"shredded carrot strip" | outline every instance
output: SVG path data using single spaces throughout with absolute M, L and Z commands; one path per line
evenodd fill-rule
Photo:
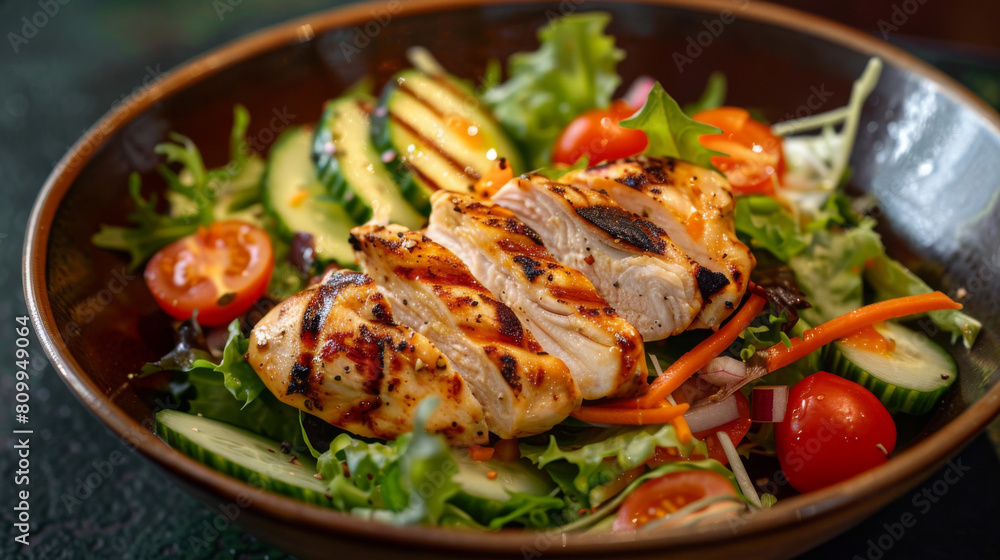
M 848 336 L 870 325 L 887 320 L 924 312 L 947 309 L 961 309 L 962 305 L 940 292 L 929 293 L 892 299 L 864 306 L 808 330 L 801 337 L 792 338 L 790 347 L 779 343 L 763 351 L 768 371 L 773 371 L 790 364 L 827 344 Z
M 686 404 L 673 406 L 669 405 L 653 408 L 612 408 L 604 406 L 591 406 L 581 408 L 571 414 L 574 418 L 589 423 L 619 425 L 640 425 L 665 424 L 684 414 L 690 406 Z
M 693 435 L 688 424 L 682 415 L 670 420 L 675 430 L 675 433 L 679 441 L 683 444 L 688 444 L 693 440 Z
M 720 329 L 672 364 L 659 376 L 653 381 L 648 392 L 639 398 L 622 401 L 614 401 L 610 406 L 623 407 L 628 406 L 628 402 L 637 401 L 639 408 L 650 408 L 655 406 L 680 387 L 681 384 L 729 347 L 736 338 L 746 329 L 765 306 L 767 300 L 753 293 L 740 310 Z

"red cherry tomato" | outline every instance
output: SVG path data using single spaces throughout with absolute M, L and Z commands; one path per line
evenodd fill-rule
M 256 300 L 262 296 L 267 287 L 274 268 L 273 250 L 268 234 L 259 227 L 241 221 L 225 221 L 214 223 L 163 248 L 152 257 L 146 267 L 144 276 L 151 293 L 161 308 L 177 319 L 189 319 L 197 308 L 199 324 L 215 326 L 226 324 L 250 309 Z
M 766 194 L 773 192 L 773 177 L 781 178 L 786 170 L 781 139 L 773 134 L 768 126 L 750 118 L 749 112 L 741 108 L 724 106 L 699 112 L 692 117 L 694 120 L 715 126 L 723 130 L 721 134 L 700 136 L 700 142 L 707 148 L 727 154 L 727 156 L 712 156 L 711 161 L 726 177 L 737 193 L 751 194 L 755 193 Z
M 727 433 L 734 446 L 738 446 L 748 432 L 752 423 L 750 417 L 750 407 L 748 398 L 739 392 L 734 393 L 737 402 L 739 417 L 718 427 L 693 434 L 695 438 L 705 442 L 708 450 L 708 458 L 714 459 L 725 465 L 728 464 L 728 458 L 716 433 L 720 431 Z M 646 464 L 655 467 L 667 462 L 682 460 L 676 448 L 657 448 L 652 459 Z M 688 459 L 699 460 L 706 458 L 699 454 L 694 454 Z
M 689 504 L 709 496 L 720 495 L 737 496 L 735 489 L 728 479 L 716 472 L 703 470 L 685 470 L 671 473 L 645 482 L 626 498 L 619 510 L 618 515 L 613 525 L 613 532 L 632 531 L 649 522 L 672 513 Z
M 591 165 L 604 161 L 632 156 L 641 153 L 649 143 L 644 131 L 622 128 L 618 123 L 635 113 L 636 108 L 629 106 L 624 100 L 615 100 L 608 109 L 595 109 L 584 112 L 569 123 L 557 139 L 553 152 L 553 161 L 569 165 L 575 164 L 581 157 L 587 156 Z
M 820 489 L 852 477 L 884 463 L 895 448 L 896 430 L 892 417 L 876 396 L 861 385 L 827 372 L 819 372 L 805 378 L 791 389 L 785 421 L 775 424 L 775 442 L 779 460 L 785 477 L 796 491 L 804 493 Z

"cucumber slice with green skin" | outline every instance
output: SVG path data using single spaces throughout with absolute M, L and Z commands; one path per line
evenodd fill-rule
M 295 456 L 281 452 L 281 444 L 230 424 L 173 410 L 162 410 L 156 414 L 155 429 L 157 435 L 171 447 L 194 459 L 228 475 L 248 483 L 257 488 L 289 496 L 307 502 L 332 508 L 325 483 L 313 476 L 317 471 L 315 462 L 308 453 Z
M 956 362 L 945 350 L 925 336 L 895 323 L 888 322 L 874 326 L 877 332 L 894 343 L 895 347 L 889 357 L 877 351 L 852 346 L 839 341 L 827 347 L 827 359 L 833 371 L 868 388 L 888 408 L 915 415 L 925 414 L 933 409 L 958 376 Z
M 387 85 L 373 118 L 373 134 L 381 150 L 392 150 L 397 156 L 390 166 L 411 202 L 422 211 L 423 199 L 438 189 L 469 193 L 477 179 L 491 171 L 497 160 L 505 157 L 516 173 L 523 171 L 519 153 L 497 122 L 473 94 L 457 81 L 447 76 L 431 76 L 417 70 L 406 70 L 395 75 Z M 409 184 L 404 184 L 403 176 L 410 174 Z
M 350 229 L 355 225 L 341 205 L 326 199 L 326 189 L 319 180 L 311 157 L 313 141 L 313 130 L 306 127 L 293 127 L 283 132 L 272 147 L 268 159 L 262 190 L 264 205 L 276 219 L 281 235 L 289 241 L 297 231 L 312 234 L 315 245 L 315 256 L 322 262 L 334 261 L 342 266 L 355 268 L 353 250 L 349 243 Z
M 471 459 L 465 449 L 455 449 L 453 455 L 458 471 L 451 479 L 460 486 L 463 491 L 473 496 L 501 501 L 509 499 L 509 492 L 538 495 L 546 495 L 556 486 L 545 472 L 522 460 L 509 462 L 489 461 L 482 462 Z
M 357 224 L 366 222 L 373 217 L 373 205 L 377 204 L 380 216 L 411 229 L 419 229 L 425 221 L 424 217 L 409 204 L 372 143 L 369 115 L 371 105 L 356 97 L 346 97 L 329 101 L 316 131 L 313 152 L 320 178 L 327 188 L 331 198 L 340 203 Z

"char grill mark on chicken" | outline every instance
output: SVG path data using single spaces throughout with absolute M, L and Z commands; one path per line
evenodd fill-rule
M 427 431 L 444 435 L 453 446 L 487 443 L 487 428 L 482 407 L 445 355 L 423 335 L 397 323 L 390 304 L 368 276 L 355 271 L 340 271 L 327 275 L 322 281 L 276 306 L 252 329 L 246 358 L 268 388 L 279 400 L 309 413 L 335 426 L 365 437 L 392 439 L 413 429 L 417 405 L 425 398 L 437 397 L 440 403 L 427 421 Z
M 731 187 L 722 175 L 708 169 L 675 159 L 639 156 L 618 160 L 572 172 L 562 177 L 560 181 L 605 192 L 626 210 L 639 215 L 660 227 L 684 251 L 701 266 L 696 278 L 704 305 L 692 327 L 717 329 L 739 304 L 746 290 L 751 271 L 757 262 L 748 247 L 738 240 L 735 231 L 735 205 Z
M 392 302 L 398 321 L 410 326 L 433 341 L 451 360 L 483 406 L 490 430 L 504 438 L 521 437 L 545 432 L 566 417 L 581 404 L 580 393 L 566 365 L 556 357 L 546 352 L 512 310 L 478 282 L 463 262 L 449 250 L 420 233 L 397 226 L 366 225 L 352 229 L 352 240 L 360 263 L 379 283 L 386 298 Z
M 657 340 L 682 332 L 692 324 L 701 310 L 703 301 L 698 279 L 700 266 L 674 243 L 664 230 L 650 221 L 624 209 L 606 194 L 596 190 L 553 182 L 541 176 L 533 175 L 514 179 L 495 194 L 492 201 L 509 210 L 537 233 L 553 256 L 564 265 L 581 271 L 590 279 L 599 294 L 648 341 Z
M 642 385 L 647 377 L 642 338 L 596 291 L 592 283 L 579 271 L 562 264 L 545 248 L 539 234 L 519 220 L 512 212 L 494 203 L 469 195 L 442 192 L 435 195 L 427 235 L 459 256 L 478 280 L 514 311 L 547 351 L 563 360 L 574 377 L 584 399 L 630 396 Z

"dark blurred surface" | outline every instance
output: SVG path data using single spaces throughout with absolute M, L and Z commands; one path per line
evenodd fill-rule
M 125 96 L 191 57 L 261 27 L 347 2 L 340 1 L 290 0 L 270 5 L 259 0 L 187 0 L 164 3 L 51 1 L 48 16 L 38 1 L 8 1 L 0 4 L 0 28 L 6 39 L 0 47 L 0 185 L 0 328 L 0 345 L 13 349 L 15 317 L 26 314 L 20 277 L 23 232 L 32 201 L 53 166 L 82 132 Z M 130 452 L 74 398 L 49 365 L 37 343 L 31 346 L 32 389 L 31 546 L 26 548 L 14 542 L 12 480 L 16 468 L 13 451 L 13 369 L 5 366 L 0 377 L 0 433 L 2 486 L 0 558 L 282 558 L 288 556 L 229 526 L 166 480 L 156 468 Z M 808 554 L 809 558 L 1000 558 L 992 521 L 1000 516 L 1000 466 L 995 447 L 984 434 L 959 456 L 950 476 L 945 469 L 857 528 Z M 1000 107 L 1000 35 L 996 31 L 1000 2 L 917 0 L 886 2 L 799 0 L 785 3 L 851 25 L 913 52 L 964 83 L 993 106 Z

